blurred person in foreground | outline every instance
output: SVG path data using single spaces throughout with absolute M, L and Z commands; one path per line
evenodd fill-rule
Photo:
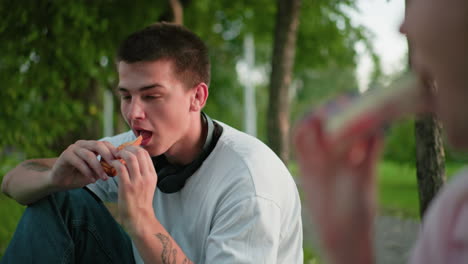
M 330 263 L 354 263 L 365 264 L 375 262 L 373 248 L 373 220 L 375 213 L 375 187 L 376 166 L 382 147 L 382 136 L 378 129 L 371 127 L 361 133 L 361 137 L 345 138 L 337 134 L 329 134 L 325 129 L 328 118 L 323 109 L 311 114 L 298 124 L 295 136 L 296 153 L 300 166 L 303 184 L 307 194 L 308 204 L 315 222 L 326 261 Z M 456 149 L 468 151 L 468 116 L 467 112 L 468 92 L 468 0 L 409 0 L 404 21 L 399 30 L 408 37 L 411 48 L 412 71 L 420 78 L 420 89 L 427 89 L 420 101 L 414 103 L 413 113 L 421 110 L 434 112 L 443 124 L 449 143 Z M 463 170 L 440 191 L 425 214 L 421 231 L 409 261 L 411 263 L 429 264 L 468 263 L 468 170 Z M 434 84 L 435 89 L 428 89 L 426 84 Z
M 28 206 L 0 263 L 246 263 L 303 263 L 301 205 L 295 183 L 285 165 L 267 146 L 257 139 L 218 121 L 212 120 L 202 111 L 207 101 L 210 78 L 210 63 L 207 48 L 201 39 L 184 27 L 168 23 L 157 23 L 132 34 L 122 42 L 117 53 L 117 67 L 119 82 L 116 88 L 121 100 L 121 114 L 131 129 L 127 132 L 100 140 L 80 140 L 68 147 L 58 158 L 29 160 L 21 163 L 4 177 L 2 191 L 20 203 Z M 118 203 L 118 214 L 124 229 L 114 220 L 101 201 Z M 98 155 L 117 170 L 117 174 L 114 178 L 106 175 L 98 159 Z M 120 150 L 116 148 L 123 143 L 133 140 L 138 136 L 142 137 L 141 146 L 128 146 Z

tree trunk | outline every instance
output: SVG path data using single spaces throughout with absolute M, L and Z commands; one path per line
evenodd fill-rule
M 180 25 L 183 25 L 183 7 L 180 1 L 178 0 L 169 0 L 173 15 L 173 22 Z
M 169 6 L 169 8 L 164 11 L 159 17 L 157 21 L 162 22 L 170 22 L 175 23 L 181 25 L 183 25 L 183 9 L 190 4 L 191 0 L 168 0 Z
M 272 57 L 272 69 L 270 79 L 269 104 L 268 109 L 267 120 L 268 129 L 267 133 L 269 145 L 282 160 L 287 163 L 289 159 L 289 131 L 290 127 L 289 118 L 289 90 L 292 80 L 292 75 L 296 46 L 297 32 L 299 21 L 300 0 L 278 0 L 273 52 Z
M 430 203 L 444 183 L 445 181 L 445 155 L 442 136 L 442 126 L 433 115 L 428 115 L 415 121 L 416 162 L 417 177 L 421 219 L 422 219 Z M 411 54 L 411 43 L 408 42 L 408 54 Z M 411 56 L 408 56 L 409 60 L 408 62 L 411 67 Z M 407 7 L 410 0 L 406 0 L 405 4 Z
M 416 160 L 417 176 L 421 218 L 422 218 L 431 201 L 445 182 L 445 156 L 442 137 L 442 129 L 441 124 L 432 116 L 430 115 L 415 121 L 416 151 Z

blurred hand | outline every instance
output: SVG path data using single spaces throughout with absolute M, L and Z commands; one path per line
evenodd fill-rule
M 90 141 L 80 140 L 69 146 L 59 157 L 52 168 L 50 175 L 50 181 L 55 188 L 62 190 L 80 188 L 88 184 L 93 183 L 99 179 L 107 180 L 108 178 L 97 158 L 97 155 L 101 155 L 102 158 L 106 160 L 114 160 L 115 158 L 114 154 L 117 153 L 116 149 L 110 142 L 102 141 Z
M 367 134 L 363 133 L 361 137 L 344 138 L 337 135 L 326 134 L 324 130 L 325 111 L 320 109 L 315 112 L 321 115 L 311 115 L 298 124 L 294 139 L 303 187 L 307 197 L 307 205 L 311 213 L 326 256 L 331 263 L 373 263 L 372 243 L 373 235 L 372 230 L 375 211 L 375 174 L 376 164 L 381 148 L 382 138 L 378 128 Z

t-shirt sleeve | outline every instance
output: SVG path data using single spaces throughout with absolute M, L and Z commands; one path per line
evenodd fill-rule
M 279 207 L 273 201 L 260 197 L 251 197 L 240 201 L 235 204 L 227 204 L 219 209 L 213 220 L 211 231 L 207 239 L 207 245 L 205 263 L 276 263 L 280 238 L 280 226 L 281 212 Z
M 456 263 L 468 263 L 468 174 L 451 183 L 442 190 L 440 195 L 436 197 L 423 221 L 423 226 L 419 237 L 410 260 L 411 264 L 430 264 L 443 263 L 447 264 Z

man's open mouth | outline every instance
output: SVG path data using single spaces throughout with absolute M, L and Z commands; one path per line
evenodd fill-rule
M 143 139 L 142 140 L 141 146 L 143 146 L 148 145 L 152 138 L 153 132 L 146 130 L 141 129 L 137 129 L 136 132 L 137 136 L 139 136 L 141 135 Z

